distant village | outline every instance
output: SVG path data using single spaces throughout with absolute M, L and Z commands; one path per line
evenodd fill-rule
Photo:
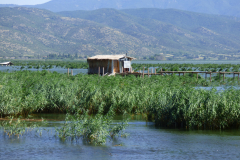
M 240 60 L 240 53 L 234 54 L 215 54 L 217 53 L 201 54 L 197 55 L 193 54 L 189 54 L 179 53 L 180 54 L 166 53 L 167 54 L 159 53 L 161 54 L 150 55 L 152 56 L 147 55 L 142 57 L 138 57 L 137 55 L 133 55 L 135 56 L 137 60 L 154 60 L 158 61 L 171 60 Z M 7 60 L 12 60 L 17 59 L 22 60 L 41 59 L 57 59 L 76 60 L 85 60 L 90 56 L 84 55 L 80 55 L 76 54 L 70 55 L 72 54 L 48 54 L 50 55 L 43 56 L 37 55 L 39 56 L 26 55 L 22 56 L 18 56 L 14 57 L 15 56 L 10 57 L 4 56 L 5 57 L 0 57 L 0 59 Z

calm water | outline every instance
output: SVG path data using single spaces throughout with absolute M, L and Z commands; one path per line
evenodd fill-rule
M 20 67 L 22 66 L 0 66 L 0 71 L 7 72 L 20 71 Z M 88 69 L 69 69 L 69 74 L 71 74 L 71 70 L 73 70 L 73 75 L 84 73 L 85 75 L 88 71 Z M 57 67 L 48 70 L 51 72 L 54 72 L 55 71 L 59 73 L 67 74 L 68 70 L 64 68 L 56 68 Z M 44 69 L 35 69 L 31 68 L 33 69 L 24 69 L 22 70 L 37 71 L 41 71 Z
M 129 123 L 129 127 L 127 127 L 126 132 L 130 134 L 127 138 L 119 138 L 102 146 L 97 146 L 86 144 L 81 141 L 77 142 L 73 142 L 67 141 L 63 142 L 57 138 L 54 137 L 54 127 L 51 126 L 62 125 L 62 121 L 51 121 L 49 127 L 45 127 L 49 132 L 44 131 L 42 137 L 34 133 L 29 133 L 19 138 L 10 138 L 10 139 L 2 134 L 2 129 L 0 132 L 0 159 L 72 159 L 101 159 L 105 160 L 128 159 L 240 159 L 240 130 L 220 131 L 221 130 L 213 131 L 208 131 L 198 130 L 194 131 L 174 129 L 166 129 L 156 128 L 153 123 L 149 122 L 147 123 L 140 119 L 132 119 Z M 58 115 L 60 119 L 64 119 L 64 116 Z M 48 118 L 52 118 L 50 115 Z M 114 120 L 117 122 L 120 120 Z

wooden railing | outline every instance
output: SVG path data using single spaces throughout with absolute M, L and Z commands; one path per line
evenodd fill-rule
M 212 81 L 212 74 L 216 73 L 219 74 L 219 78 L 220 78 L 222 74 L 223 76 L 223 82 L 225 79 L 225 74 L 233 74 L 233 78 L 235 78 L 235 75 L 238 75 L 238 82 L 239 80 L 240 72 L 219 72 L 203 71 L 162 71 L 162 68 L 157 74 L 156 69 L 156 67 L 154 73 L 152 68 L 151 73 L 149 72 L 149 68 L 146 74 L 143 67 L 143 70 L 138 72 L 132 72 L 132 68 L 130 72 L 118 73 L 115 74 L 120 75 L 132 75 L 139 76 L 143 77 L 147 75 L 148 77 L 152 75 L 168 75 L 179 74 L 179 77 L 182 73 L 183 76 L 188 73 L 195 74 L 197 75 L 197 79 L 198 79 L 198 75 L 201 74 L 205 74 L 205 79 L 207 79 L 207 76 L 209 73 L 210 77 L 210 81 Z

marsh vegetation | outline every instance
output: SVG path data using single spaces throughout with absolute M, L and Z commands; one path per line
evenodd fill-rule
M 94 75 L 79 74 L 74 76 L 70 76 L 54 72 L 52 73 L 45 70 L 41 71 L 33 71 L 23 70 L 10 73 L 4 72 L 0 72 L 0 114 L 1 118 L 13 117 L 10 120 L 0 124 L 9 135 L 14 135 L 18 136 L 25 133 L 26 124 L 18 118 L 25 118 L 32 114 L 45 113 L 64 113 L 68 115 L 63 126 L 56 129 L 57 136 L 64 140 L 69 139 L 73 140 L 82 139 L 90 143 L 99 144 L 105 143 L 107 139 L 111 139 L 117 136 L 125 136 L 122 132 L 128 124 L 126 119 L 121 124 L 111 125 L 114 116 L 118 114 L 133 115 L 142 115 L 146 120 L 155 122 L 156 126 L 183 128 L 192 129 L 210 129 L 239 128 L 240 102 L 239 94 L 240 90 L 238 89 L 239 83 L 237 78 L 226 77 L 224 82 L 217 76 L 213 77 L 212 82 L 199 76 L 199 79 L 193 78 L 191 74 L 187 74 L 184 76 L 173 75 L 169 76 L 153 76 L 144 78 L 132 76 L 123 77 L 119 76 L 114 77 L 110 76 L 101 77 Z M 167 64 L 133 64 L 134 69 L 155 67 L 160 69 L 174 71 L 183 70 L 239 71 L 239 65 L 219 65 Z M 57 63 L 48 63 L 54 66 L 61 65 Z M 223 90 L 218 90 L 217 87 L 223 87 Z M 61 62 L 62 66 L 66 65 L 66 62 Z M 86 62 L 82 62 L 82 66 L 86 66 Z M 211 89 L 202 89 L 202 87 L 208 87 Z M 28 63 L 28 65 L 35 66 L 34 64 Z

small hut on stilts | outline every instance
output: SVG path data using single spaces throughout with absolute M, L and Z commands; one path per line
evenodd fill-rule
M 131 61 L 135 58 L 125 55 L 95 55 L 97 56 L 90 57 L 87 59 L 88 65 L 89 63 L 88 74 L 98 74 L 100 73 L 102 75 L 111 75 L 117 73 L 129 72 L 131 69 Z

